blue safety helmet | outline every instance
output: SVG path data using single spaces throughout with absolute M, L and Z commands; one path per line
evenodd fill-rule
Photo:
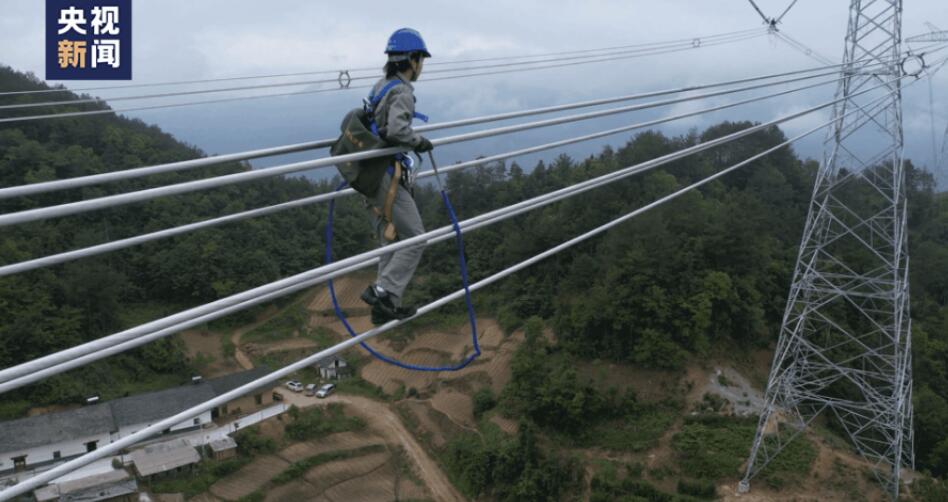
M 405 55 L 416 52 L 420 52 L 425 57 L 431 57 L 421 36 L 419 32 L 410 28 L 401 28 L 393 33 L 389 38 L 385 51 L 386 54 L 393 55 Z

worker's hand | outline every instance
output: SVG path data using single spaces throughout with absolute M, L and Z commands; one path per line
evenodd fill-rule
M 422 136 L 418 144 L 414 147 L 414 151 L 418 153 L 424 153 L 432 150 L 434 147 L 431 141 L 426 138 Z

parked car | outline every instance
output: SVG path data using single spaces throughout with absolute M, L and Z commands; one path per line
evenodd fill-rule
M 292 380 L 285 383 L 286 387 L 291 390 L 295 392 L 302 392 L 303 390 L 303 386 L 301 382 L 294 380 Z
M 276 401 L 282 401 L 285 399 L 284 398 L 283 394 L 277 391 L 273 391 L 272 396 L 273 400 Z
M 304 394 L 307 396 L 314 396 L 316 392 L 318 386 L 314 383 L 310 383 L 305 386 L 305 389 Z
M 335 385 L 330 383 L 331 384 L 326 384 L 319 388 L 319 389 L 316 393 L 316 398 L 325 398 L 329 396 L 335 390 Z

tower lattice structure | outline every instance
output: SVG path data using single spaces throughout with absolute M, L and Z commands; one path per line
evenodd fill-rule
M 851 0 L 841 79 L 833 114 L 836 121 L 824 143 L 824 159 L 819 167 L 765 395 L 765 402 L 740 489 L 749 490 L 750 480 L 787 447 L 818 415 L 827 418 L 827 424 L 849 438 L 854 449 L 870 463 L 876 476 L 893 498 L 898 498 L 901 467 L 914 465 L 912 416 L 911 329 L 909 298 L 906 189 L 903 156 L 901 85 L 906 65 L 901 53 L 901 0 Z

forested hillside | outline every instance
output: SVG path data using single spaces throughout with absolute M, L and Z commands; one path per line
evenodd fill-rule
M 580 466 L 556 445 L 601 447 L 616 424 L 639 424 L 665 410 L 681 413 L 676 395 L 664 403 L 644 405 L 633 395 L 597 388 L 572 369 L 578 362 L 596 360 L 676 372 L 697 360 L 772 348 L 776 339 L 817 165 L 786 148 L 737 172 L 510 278 L 475 296 L 479 311 L 498 318 L 506 330 L 527 326 L 527 341 L 514 357 L 511 382 L 499 396 L 484 395 L 474 409 L 498 409 L 521 424 L 514 439 L 493 432 L 453 441 L 444 456 L 456 484 L 470 496 L 491 495 L 501 500 L 555 499 L 579 489 Z M 319 265 L 326 206 L 319 205 L 196 233 L 69 264 L 0 279 L 0 367 L 4 367 Z M 942 477 L 948 473 L 948 229 L 948 201 L 934 192 L 932 177 L 908 164 L 915 380 L 915 446 L 918 468 Z M 465 236 L 471 279 L 476 280 L 728 166 L 786 138 L 778 128 L 763 132 Z M 142 122 L 108 116 L 0 125 L 0 187 L 193 158 L 203 153 Z M 330 185 L 298 179 L 272 179 L 0 230 L 0 263 L 9 263 L 330 190 Z M 462 219 L 749 126 L 735 121 L 677 138 L 648 131 L 590 158 L 576 160 L 563 156 L 530 168 L 496 163 L 447 176 L 452 200 Z M 119 393 L 186 377 L 190 370 L 174 341 L 167 340 L 3 397 L 2 413 L 11 417 L 30 405 L 75 402 L 90 391 Z M 245 164 L 232 164 L 55 194 L 0 201 L 0 213 L 250 169 Z M 459 287 L 456 251 L 449 243 L 428 248 L 409 299 L 427 301 Z M 371 248 L 364 211 L 356 198 L 347 198 L 336 216 L 336 254 L 343 256 Z M 433 187 L 422 186 L 415 192 L 428 229 L 448 223 Z M 593 484 L 596 501 L 641 496 L 645 488 L 598 477 Z M 0 69 L 0 89 L 41 88 L 43 84 L 7 69 Z M 714 420 L 698 417 L 687 431 L 711 430 Z M 683 452 L 696 443 L 685 433 L 677 442 Z M 719 466 L 694 464 L 714 480 Z M 641 445 L 626 435 L 617 440 L 633 451 Z M 553 327 L 554 341 L 539 336 L 543 325 Z
M 321 236 L 326 206 L 318 205 L 180 236 L 50 268 L 0 278 L 0 367 L 5 367 L 82 342 L 315 267 L 322 261 Z M 204 153 L 143 122 L 107 115 L 0 124 L 0 186 L 12 186 L 201 157 Z M 276 178 L 34 223 L 0 229 L 0 262 L 7 264 L 299 198 L 328 190 L 329 186 L 300 179 Z M 190 370 L 173 339 L 168 339 L 4 397 L 0 411 L 7 416 L 23 413 L 25 406 L 77 401 L 95 391 L 107 398 L 146 387 L 159 387 L 187 379 Z M 228 164 L 22 198 L 0 200 L 0 212 L 9 212 L 248 170 L 247 164 Z M 44 83 L 0 66 L 0 88 L 7 90 L 44 89 Z M 368 245 L 368 231 L 339 237 L 337 247 L 340 253 L 349 253 Z M 48 101 L 49 94 L 15 96 L 6 102 Z M 361 211 L 341 211 L 341 226 L 351 219 L 364 225 Z
M 554 355 L 567 361 L 597 359 L 653 368 L 682 369 L 689 361 L 765 348 L 774 348 L 817 166 L 816 162 L 800 160 L 787 148 L 725 178 L 519 274 L 479 297 L 498 312 L 502 322 L 514 326 L 531 316 L 540 316 L 553 326 L 559 343 L 540 352 L 545 359 Z M 941 477 L 948 472 L 948 280 L 948 198 L 935 193 L 932 174 L 916 169 L 909 160 L 906 166 L 910 205 L 911 286 L 915 388 L 915 447 L 917 467 Z M 545 249 L 786 139 L 779 129 L 771 130 L 690 158 L 660 170 L 608 186 L 505 223 L 476 232 L 467 239 L 469 262 L 477 277 Z M 549 165 L 539 164 L 527 175 L 518 165 L 483 167 L 449 177 L 452 196 L 464 217 L 624 167 L 747 127 L 748 123 L 725 123 L 685 137 L 670 138 L 653 132 L 640 134 L 617 150 L 606 148 L 600 155 L 579 161 L 560 156 Z M 597 416 L 576 411 L 599 401 L 583 390 L 583 383 L 550 368 L 571 365 L 560 360 L 544 365 L 534 361 L 526 389 L 533 389 L 533 398 L 519 394 L 515 414 L 556 429 L 566 428 L 571 417 Z M 456 266 L 448 248 L 429 250 L 427 270 L 439 270 L 442 280 L 425 282 L 434 290 L 420 295 L 427 298 L 456 287 Z M 437 201 L 428 202 L 426 222 L 439 218 Z M 575 431 L 596 425 L 588 422 L 573 425 Z

